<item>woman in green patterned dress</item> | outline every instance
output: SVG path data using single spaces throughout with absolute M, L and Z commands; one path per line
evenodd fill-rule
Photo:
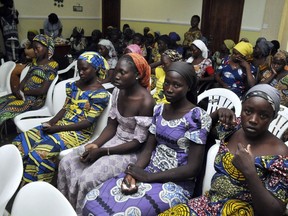
M 29 110 L 33 110 L 41 108 L 44 105 L 46 96 L 50 85 L 54 79 L 57 75 L 58 63 L 51 59 L 54 52 L 54 44 L 52 39 L 45 35 L 40 35 L 34 36 L 33 43 L 33 47 L 36 57 L 31 64 L 30 68 L 27 74 L 18 87 L 18 88 L 13 90 L 12 94 L 7 95 L 0 98 L 0 126 L 5 121 L 13 118 L 19 114 Z

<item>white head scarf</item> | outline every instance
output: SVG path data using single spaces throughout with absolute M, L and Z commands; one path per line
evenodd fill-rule
M 192 44 L 193 44 L 199 49 L 202 51 L 202 55 L 205 59 L 208 58 L 208 49 L 205 44 L 202 40 L 197 39 L 193 41 Z
M 118 56 L 117 55 L 117 53 L 111 41 L 106 39 L 102 39 L 98 44 L 104 46 L 108 49 L 110 58 Z

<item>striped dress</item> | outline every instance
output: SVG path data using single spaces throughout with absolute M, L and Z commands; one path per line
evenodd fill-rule
M 44 181 L 51 182 L 54 172 L 57 167 L 57 159 L 60 151 L 86 143 L 90 138 L 96 125 L 96 121 L 97 119 L 108 104 L 110 95 L 105 89 L 91 90 L 83 91 L 76 86 L 75 82 L 66 84 L 66 91 L 67 97 L 63 108 L 66 110 L 64 115 L 55 125 L 68 125 L 75 124 L 82 121 L 87 120 L 92 123 L 92 126 L 78 131 L 62 131 L 52 134 L 47 134 L 42 130 L 42 126 L 38 126 L 28 131 L 22 133 L 17 136 L 13 142 L 18 148 L 22 154 L 24 165 L 24 172 L 23 181 L 28 182 L 41 180 Z

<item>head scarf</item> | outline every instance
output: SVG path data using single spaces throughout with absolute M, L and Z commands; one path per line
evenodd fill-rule
M 172 62 L 170 66 L 168 67 L 167 72 L 172 71 L 174 71 L 180 74 L 186 80 L 188 87 L 189 85 L 190 90 L 191 91 L 187 92 L 187 99 L 193 103 L 193 104 L 197 104 L 197 78 L 196 74 L 194 70 L 194 67 L 189 64 L 185 62 Z
M 82 53 L 78 58 L 78 60 L 83 60 L 87 62 L 93 66 L 96 70 L 101 69 L 105 69 L 103 70 L 107 69 L 105 65 L 104 59 L 99 53 L 90 51 L 89 51 Z
M 142 51 L 140 47 L 136 44 L 131 44 L 126 47 L 128 49 L 133 53 L 137 53 L 141 55 L 142 55 Z
M 238 43 L 237 43 L 234 48 L 235 49 L 239 52 L 244 56 L 246 57 L 250 56 L 253 52 L 253 47 L 251 43 L 242 41 Z
M 170 59 L 172 62 L 181 61 L 182 59 L 182 55 L 175 50 L 169 49 L 168 49 L 164 51 L 162 55 L 167 55 Z
M 259 42 L 266 41 L 267 41 L 265 37 L 259 37 L 256 41 L 255 45 L 256 43 L 256 46 Z
M 287 64 L 288 62 L 288 52 L 283 50 L 279 50 L 273 57 L 273 58 L 277 58 L 286 62 L 284 63 Z
M 278 117 L 277 116 L 277 114 L 280 108 L 280 96 L 279 91 L 270 85 L 268 84 L 258 84 L 249 89 L 244 98 L 243 101 L 244 102 L 248 99 L 252 97 L 260 97 L 268 101 L 271 105 L 274 111 L 274 118 Z
M 205 58 L 209 57 L 208 56 L 208 49 L 204 42 L 201 40 L 197 39 L 193 41 L 192 44 L 193 44 L 199 49 L 202 51 L 202 56 Z
M 145 58 L 141 55 L 136 53 L 128 53 L 125 55 L 129 55 L 132 59 L 139 73 L 140 77 L 139 76 L 139 81 L 140 85 L 149 90 L 150 90 L 150 85 L 151 69 Z
M 81 27 L 74 27 L 73 31 L 75 31 L 80 34 L 84 35 L 84 29 Z
M 40 43 L 44 46 L 48 48 L 48 57 L 49 59 L 53 56 L 54 52 L 54 46 L 55 48 L 54 42 L 52 38 L 46 35 L 40 34 L 36 35 L 33 39 L 33 41 L 36 41 Z
M 255 45 L 260 49 L 263 56 L 267 57 L 270 53 L 273 47 L 273 44 L 270 42 L 266 40 L 262 40 L 260 41 Z
M 232 51 L 235 45 L 235 42 L 234 41 L 230 39 L 226 39 L 225 41 L 224 39 L 224 43 L 226 47 L 229 51 L 231 54 L 232 52 Z
M 114 46 L 110 40 L 105 39 L 101 39 L 99 43 L 97 44 L 104 46 L 108 49 L 109 53 L 110 54 L 108 54 L 110 58 L 118 56 L 117 55 L 116 51 L 114 47 Z
M 180 41 L 181 39 L 179 35 L 175 32 L 170 32 L 169 35 L 170 39 L 174 41 Z
M 35 34 L 36 35 L 40 34 L 39 33 L 37 30 L 33 29 L 27 31 L 30 32 L 31 32 Z
M 149 34 L 153 36 L 155 39 L 155 33 L 151 31 L 150 31 L 146 34 L 148 35 Z

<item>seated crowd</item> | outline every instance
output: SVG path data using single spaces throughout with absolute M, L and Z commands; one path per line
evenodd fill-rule
M 191 19 L 191 28 L 185 33 L 183 43 L 179 45 L 180 37 L 176 32 L 161 35 L 145 27 L 142 34 L 136 33 L 126 24 L 121 32 L 118 28 L 108 27 L 106 37 L 98 30 L 94 30 L 88 40 L 84 36 L 84 30 L 78 27 L 74 28 L 69 41 L 71 45 L 71 54 L 77 63 L 78 78 L 66 84 L 66 100 L 62 109 L 50 120 L 32 129 L 19 134 L 13 141 L 20 151 L 24 162 L 24 174 L 21 186 L 34 181 L 46 181 L 52 183 L 53 177 L 57 177 L 56 185 L 69 201 L 79 215 L 199 215 L 283 215 L 288 201 L 288 148 L 284 142 L 288 140 L 288 131 L 279 139 L 268 130 L 270 123 L 276 118 L 280 105 L 288 107 L 288 52 L 279 49 L 277 42 L 259 38 L 254 46 L 246 39 L 235 42 L 228 38 L 224 40 L 219 51 L 211 54 L 207 41 L 198 26 L 200 18 L 194 15 Z M 19 114 L 26 111 L 38 109 L 43 106 L 50 85 L 57 75 L 58 65 L 53 59 L 54 45 L 53 39 L 34 30 L 29 30 L 23 58 L 30 68 L 24 79 L 20 80 L 19 69 L 11 74 L 18 77 L 17 83 L 12 86 L 12 93 L 0 98 L 0 125 Z M 240 116 L 235 116 L 233 110 L 221 108 L 212 113 L 207 113 L 202 105 L 198 104 L 197 96 L 207 89 L 224 88 L 229 89 L 237 95 L 242 102 L 242 111 Z M 215 139 L 220 139 L 220 145 L 214 165 L 216 171 L 211 182 L 211 189 L 203 194 L 199 193 L 199 180 L 205 168 L 205 161 L 208 148 L 215 143 Z M 112 103 L 107 124 L 98 138 L 90 140 L 100 115 L 108 104 L 111 99 Z M 61 151 L 77 147 L 60 161 L 58 157 Z M 102 86 L 111 82 L 114 86 L 111 94 Z

